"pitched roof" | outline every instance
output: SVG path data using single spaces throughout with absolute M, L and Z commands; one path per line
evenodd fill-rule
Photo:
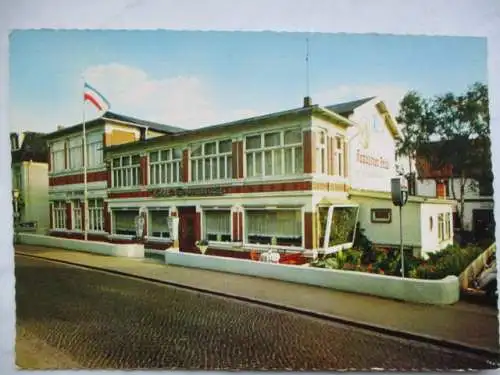
M 108 111 L 103 114 L 102 118 L 127 122 L 132 123 L 137 125 L 166 133 L 175 133 L 185 131 L 185 129 L 176 126 L 166 125 L 150 121 L 148 121 L 132 117 L 119 114 L 109 111 Z
M 339 114 L 344 115 L 352 113 L 356 108 L 362 105 L 375 98 L 375 96 L 371 96 L 373 97 L 368 97 L 360 99 L 336 104 L 327 106 L 324 107 L 328 109 L 329 110 L 335 112 Z
M 24 139 L 19 149 L 11 151 L 11 155 L 12 163 L 16 163 L 26 161 L 30 161 L 44 163 L 48 163 L 49 155 L 44 133 L 30 132 L 24 132 Z
M 102 125 L 106 119 L 109 120 L 113 120 L 125 122 L 142 128 L 146 128 L 167 134 L 178 133 L 186 130 L 179 127 L 172 126 L 144 120 L 124 115 L 109 111 L 107 111 L 101 116 L 95 119 L 86 122 L 86 128 L 89 129 L 100 124 Z M 78 124 L 61 128 L 46 135 L 46 139 L 57 137 L 80 130 L 84 124 L 79 123 Z

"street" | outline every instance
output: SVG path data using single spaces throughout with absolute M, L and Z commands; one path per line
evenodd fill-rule
M 15 256 L 17 333 L 16 342 L 17 365 L 23 368 L 42 366 L 46 368 L 133 369 L 139 368 L 164 369 L 234 369 L 249 370 L 270 369 L 285 370 L 390 369 L 484 369 L 497 367 L 479 357 L 434 346 L 391 337 L 314 318 L 149 282 L 21 256 Z M 44 363 L 38 361 L 47 357 Z

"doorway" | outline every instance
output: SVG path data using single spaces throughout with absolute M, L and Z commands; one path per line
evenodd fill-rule
M 187 207 L 178 207 L 179 221 L 179 245 L 180 251 L 191 252 L 197 251 L 195 244 L 196 240 L 196 227 L 197 223 L 196 216 L 196 208 L 193 206 L 189 206 Z

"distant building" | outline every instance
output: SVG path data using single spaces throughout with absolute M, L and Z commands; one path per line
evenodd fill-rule
M 453 208 L 455 227 L 474 233 L 475 238 L 494 237 L 495 222 L 493 212 L 494 205 L 491 163 L 484 164 L 478 163 L 476 168 L 468 168 L 466 173 L 462 177 L 459 170 L 451 164 L 444 165 L 438 162 L 430 160 L 433 156 L 438 159 L 444 142 L 435 142 L 428 145 L 425 154 L 421 153 L 417 155 L 417 168 L 418 172 L 417 187 L 418 194 L 422 196 L 433 197 L 440 195 L 444 196 L 451 200 L 455 201 Z M 474 147 L 490 147 L 489 142 L 481 139 L 469 140 L 466 147 L 455 146 L 460 150 L 460 155 L 467 155 L 472 153 Z M 458 212 L 460 210 L 458 202 L 462 196 L 460 189 L 461 178 L 465 178 L 463 223 L 460 223 Z M 454 146 L 448 140 L 447 147 Z
M 16 133 L 10 133 L 11 149 L 12 200 L 13 202 L 14 222 L 17 227 L 21 226 L 25 229 L 36 230 L 37 233 L 45 233 L 49 228 L 48 178 L 48 149 L 44 138 L 45 134 L 33 132 L 25 132 L 20 134 Z
M 100 118 L 86 122 L 87 166 L 88 212 L 89 224 L 89 239 L 107 239 L 109 218 L 108 205 L 106 201 L 108 188 L 110 183 L 108 169 L 103 156 L 103 149 L 110 146 L 149 139 L 162 135 L 178 132 L 184 130 L 179 128 L 138 119 L 106 111 Z M 46 139 L 49 153 L 48 196 L 51 212 L 46 214 L 50 221 L 50 233 L 57 236 L 72 237 L 83 236 L 85 215 L 84 208 L 83 140 L 83 123 L 68 127 L 60 127 L 54 132 L 47 135 Z M 125 176 L 127 181 L 133 182 L 139 177 L 131 172 Z M 132 165 L 137 161 L 133 158 Z

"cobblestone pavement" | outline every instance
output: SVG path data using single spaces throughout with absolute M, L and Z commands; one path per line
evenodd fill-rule
M 73 362 L 69 367 L 132 369 L 142 368 L 195 369 L 241 369 L 248 370 L 269 369 L 318 370 L 383 368 L 387 369 L 483 369 L 496 367 L 481 358 L 428 345 L 399 339 L 299 315 L 218 297 L 60 264 L 16 256 L 17 346 L 34 337 Z M 18 350 L 17 363 L 21 368 L 27 367 L 24 356 Z M 67 361 L 56 367 L 68 368 Z M 43 347 L 37 355 L 44 356 Z

